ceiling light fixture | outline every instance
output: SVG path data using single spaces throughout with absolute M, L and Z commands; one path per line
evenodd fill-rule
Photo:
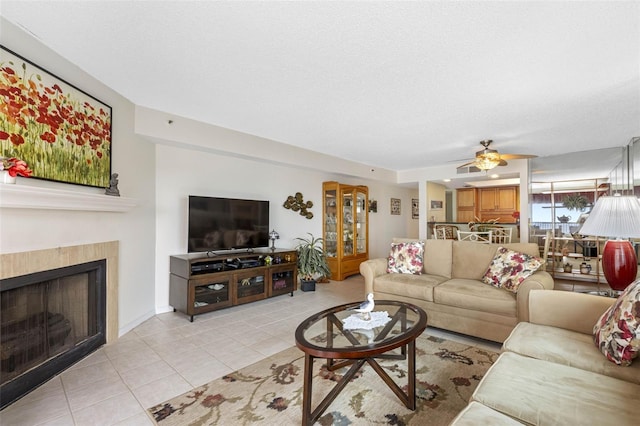
M 492 152 L 486 152 L 479 155 L 477 157 L 474 165 L 481 170 L 487 171 L 492 169 L 498 166 L 501 161 L 500 156 L 498 152 L 494 150 L 485 150 L 488 151 L 494 151 Z

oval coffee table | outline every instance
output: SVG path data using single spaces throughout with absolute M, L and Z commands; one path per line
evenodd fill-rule
M 305 354 L 305 364 L 303 394 L 303 425 L 310 425 L 314 423 L 366 362 L 371 366 L 408 409 L 415 410 L 415 340 L 427 327 L 427 315 L 421 308 L 408 303 L 396 301 L 375 301 L 375 312 L 386 311 L 391 319 L 385 325 L 368 330 L 364 329 L 347 330 L 343 329 L 343 320 L 353 314 L 360 315 L 348 308 L 358 307 L 359 303 L 349 303 L 325 310 L 309 317 L 298 326 L 295 333 L 296 344 Z M 317 357 L 327 359 L 327 368 L 332 371 L 351 364 L 349 370 L 313 411 L 311 407 L 313 363 Z M 408 359 L 408 383 L 407 394 L 400 388 L 378 363 L 375 359 Z M 399 353 L 387 353 L 400 347 Z

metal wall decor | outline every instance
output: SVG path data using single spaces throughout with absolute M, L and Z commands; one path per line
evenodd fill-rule
M 284 202 L 283 207 L 291 210 L 295 212 L 299 212 L 300 215 L 305 217 L 308 219 L 313 219 L 313 213 L 307 210 L 314 206 L 312 201 L 303 202 L 303 196 L 300 192 L 296 192 L 295 196 L 288 196 L 287 200 Z

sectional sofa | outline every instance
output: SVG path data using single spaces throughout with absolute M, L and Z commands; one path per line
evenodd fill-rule
M 533 290 L 529 296 L 529 321 L 518 324 L 503 345 L 503 352 L 478 385 L 467 407 L 453 420 L 452 425 L 459 426 L 487 424 L 496 425 L 635 425 L 640 423 L 640 361 L 636 360 L 628 366 L 621 366 L 609 360 L 594 343 L 593 329 L 599 318 L 617 299 L 570 292 Z M 639 288 L 635 296 L 635 303 L 620 316 L 638 323 L 640 313 Z M 614 332 L 620 333 L 620 319 L 613 317 Z M 640 329 L 632 330 L 628 338 L 640 339 Z M 638 340 L 631 344 L 638 351 Z M 618 341 L 621 333 L 613 337 Z
M 410 273 L 388 273 L 388 258 L 373 259 L 360 264 L 360 271 L 364 278 L 366 293 L 373 292 L 376 300 L 387 299 L 405 301 L 421 307 L 428 313 L 428 326 L 450 330 L 502 343 L 520 321 L 529 321 L 529 309 L 528 296 L 532 289 L 554 289 L 553 278 L 547 272 L 537 271 L 523 281 L 515 292 L 492 286 L 481 281 L 501 245 L 462 241 L 429 239 L 420 241 L 424 244 L 423 266 L 420 274 Z M 538 245 L 533 243 L 515 243 L 502 245 L 512 250 L 534 256 L 540 255 Z M 416 239 L 394 238 L 393 244 L 414 242 Z

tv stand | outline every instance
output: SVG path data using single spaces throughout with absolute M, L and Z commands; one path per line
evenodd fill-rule
M 297 287 L 297 251 L 288 249 L 275 249 L 266 248 L 234 253 L 232 258 L 230 250 L 220 254 L 204 253 L 195 253 L 170 256 L 170 288 L 169 303 L 175 310 L 189 315 L 191 323 L 196 315 L 228 307 L 264 299 L 288 293 L 292 296 Z M 271 263 L 266 262 L 267 255 L 271 257 Z

